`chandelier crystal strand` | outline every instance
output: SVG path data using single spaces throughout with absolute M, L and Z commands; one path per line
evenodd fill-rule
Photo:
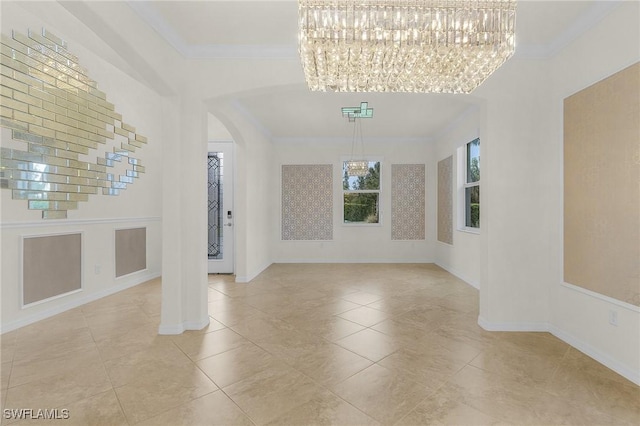
M 364 142 L 361 119 L 372 118 L 373 116 L 373 109 L 368 107 L 368 102 L 361 102 L 360 107 L 342 107 L 342 116 L 348 119 L 349 122 L 353 122 L 352 146 L 350 159 L 346 163 L 347 175 L 351 177 L 363 177 L 367 175 L 369 171 L 369 162 L 365 159 L 364 148 Z M 358 140 L 358 131 L 359 129 L 359 134 L 361 154 L 360 159 L 355 159 L 356 147 Z
M 352 152 L 351 159 L 347 163 L 347 176 L 363 177 L 368 174 L 368 161 L 364 159 L 364 142 L 362 132 L 362 125 L 360 119 L 362 118 L 354 118 L 354 129 L 352 143 Z M 359 160 L 354 159 L 354 155 L 356 150 L 356 146 L 358 141 L 358 124 L 360 125 L 359 130 L 360 135 L 360 139 L 361 155 Z
M 308 87 L 314 91 L 365 92 L 410 92 L 469 93 L 479 85 L 514 53 L 516 0 L 463 1 L 459 0 L 299 0 L 299 49 Z

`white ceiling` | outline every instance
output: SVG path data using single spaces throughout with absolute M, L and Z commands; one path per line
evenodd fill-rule
M 158 2 L 144 2 L 149 6 L 154 8 L 182 40 L 188 45 L 295 45 L 297 41 L 297 3 L 292 1 L 285 2 L 247 1 L 162 1 Z
M 242 104 L 267 130 L 271 135 L 279 139 L 310 138 L 350 138 L 353 131 L 353 124 L 341 116 L 341 106 L 358 106 L 362 102 L 368 102 L 370 107 L 374 109 L 373 118 L 365 120 L 362 125 L 363 134 L 367 139 L 384 138 L 393 138 L 397 140 L 428 139 L 469 108 L 474 108 L 472 98 L 449 95 L 424 95 L 389 93 L 349 93 L 311 92 L 303 86 L 289 90 L 277 90 L 270 94 L 250 95 L 238 99 Z
M 459 95 L 411 94 L 362 94 L 314 93 L 306 89 L 302 72 L 300 67 L 299 81 L 292 81 L 290 86 L 238 94 L 235 103 L 267 134 L 275 139 L 304 138 L 342 138 L 350 136 L 351 126 L 340 114 L 340 107 L 357 105 L 366 100 L 375 111 L 373 119 L 366 123 L 365 137 L 372 137 L 428 140 L 473 106 L 473 98 Z M 277 60 L 290 60 L 297 55 L 297 2 L 293 0 L 267 1 L 250 1 L 240 0 L 226 1 L 214 0 L 210 1 L 131 1 L 129 5 L 172 46 L 187 58 L 220 60 L 232 58 L 267 58 L 262 67 L 277 67 Z M 522 1 L 518 3 L 517 20 L 516 55 L 522 57 L 546 57 L 554 55 L 568 43 L 602 18 L 617 3 L 612 1 Z

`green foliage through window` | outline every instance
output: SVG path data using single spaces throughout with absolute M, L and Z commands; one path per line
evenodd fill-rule
M 480 228 L 480 140 L 476 139 L 466 144 L 466 163 L 465 196 L 465 226 L 472 228 Z
M 346 165 L 346 161 L 343 165 L 343 187 L 344 223 L 379 223 L 379 214 L 380 162 L 369 161 L 369 170 L 366 176 L 348 176 Z

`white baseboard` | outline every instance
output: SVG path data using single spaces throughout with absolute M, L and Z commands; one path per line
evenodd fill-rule
M 497 331 L 530 332 L 549 332 L 549 324 L 545 322 L 516 322 L 502 323 L 490 322 L 480 316 L 478 318 L 478 325 L 488 331 Z
M 480 288 L 480 283 L 476 280 L 474 280 L 457 270 L 447 265 L 442 264 L 435 261 L 435 264 L 453 275 L 460 279 L 464 281 L 471 286 L 479 290 Z
M 181 334 L 185 331 L 190 330 L 200 330 L 204 328 L 208 325 L 210 320 L 208 315 L 206 318 L 200 321 L 187 321 L 182 323 L 169 325 L 165 324 L 161 324 L 158 330 L 158 334 L 163 335 L 177 335 Z
M 555 326 L 545 322 L 501 323 L 490 322 L 479 316 L 478 323 L 482 328 L 488 331 L 538 332 L 548 332 L 588 356 L 634 383 L 640 386 L 640 372 L 628 367 L 606 354 L 596 349 L 587 343 L 566 332 Z
M 176 324 L 168 325 L 162 324 L 159 326 L 158 333 L 160 335 L 177 335 L 182 334 L 185 330 L 184 326 L 181 322 L 180 324 Z
M 431 260 L 422 258 L 408 259 L 364 259 L 366 260 L 358 259 L 320 259 L 315 258 L 311 259 L 282 259 L 274 261 L 273 263 L 288 264 L 301 264 L 305 263 L 314 264 L 349 264 L 347 263 L 360 264 L 366 263 L 373 264 L 424 264 L 435 263 Z
M 601 352 L 594 348 L 590 345 L 570 334 L 550 324 L 548 331 L 561 340 L 562 340 L 576 349 L 597 361 L 639 386 L 640 386 L 640 372 L 626 366 L 622 364 L 608 355 Z
M 159 272 L 153 272 L 149 271 L 136 277 L 128 276 L 127 282 L 118 284 L 103 290 L 77 298 L 72 301 L 67 302 L 16 320 L 7 322 L 2 324 L 1 333 L 5 333 L 34 323 L 83 305 L 130 288 L 161 276 Z
M 263 265 L 255 271 L 252 273 L 246 276 L 240 276 L 236 275 L 235 282 L 240 283 L 247 283 L 254 279 L 255 278 L 270 266 L 272 265 L 272 262 L 268 262 Z

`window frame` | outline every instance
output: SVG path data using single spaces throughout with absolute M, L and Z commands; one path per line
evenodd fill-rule
M 382 219 L 381 202 L 383 186 L 382 178 L 383 176 L 383 162 L 381 158 L 373 157 L 368 157 L 365 161 L 376 163 L 380 163 L 379 182 L 379 186 L 377 190 L 368 189 L 366 190 L 356 190 L 344 189 L 343 182 L 345 162 L 349 161 L 351 157 L 342 157 L 339 169 L 340 173 L 341 203 L 342 206 L 341 211 L 341 224 L 348 227 L 352 226 L 357 227 L 371 227 L 382 226 Z M 365 222 L 345 222 L 345 194 L 349 193 L 372 193 L 377 194 L 377 207 L 378 221 L 373 223 Z
M 459 183 L 460 192 L 459 199 L 458 230 L 471 233 L 479 234 L 481 229 L 480 219 L 478 222 L 478 227 L 467 226 L 467 212 L 471 209 L 467 202 L 466 191 L 470 188 L 478 187 L 479 191 L 481 187 L 481 172 L 477 181 L 469 182 L 469 175 L 470 163 L 469 148 L 471 144 L 477 142 L 481 153 L 480 137 L 476 137 L 458 149 L 459 157 L 458 166 L 459 164 Z M 479 168 L 481 168 L 480 164 L 480 153 L 478 159 Z

